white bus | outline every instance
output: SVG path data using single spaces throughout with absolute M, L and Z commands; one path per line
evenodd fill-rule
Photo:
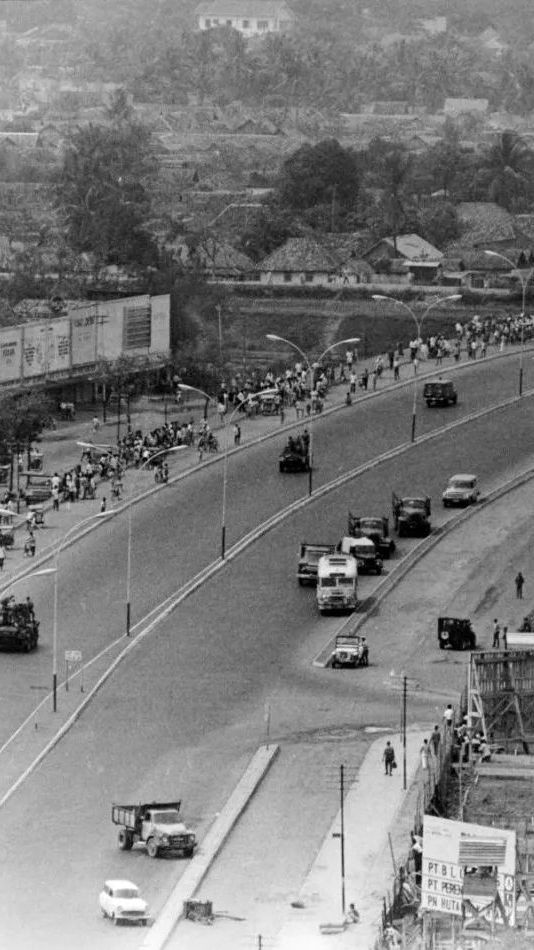
M 357 594 L 357 560 L 350 555 L 340 554 L 324 555 L 318 560 L 316 597 L 319 611 L 323 613 L 329 611 L 346 610 L 351 611 L 355 609 L 358 603 Z

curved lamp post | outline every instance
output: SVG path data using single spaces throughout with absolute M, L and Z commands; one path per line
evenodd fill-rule
M 313 373 L 314 366 L 319 364 L 326 354 L 338 346 L 357 343 L 360 343 L 360 338 L 356 337 L 340 340 L 326 348 L 312 365 L 308 356 L 296 343 L 276 334 L 269 333 L 265 335 L 269 340 L 284 343 L 298 352 L 303 359 L 310 375 L 310 397 L 312 400 L 312 409 L 310 417 L 310 428 L 309 432 L 310 438 L 308 455 L 309 465 L 308 494 L 311 496 L 313 489 L 313 476 L 312 474 L 313 464 L 313 388 L 314 384 Z
M 462 299 L 460 294 L 456 294 L 441 298 L 432 302 L 423 312 L 419 318 L 414 310 L 403 301 L 390 296 L 378 294 L 373 294 L 372 299 L 378 301 L 389 301 L 405 309 L 411 316 L 417 328 L 417 339 L 421 338 L 422 327 L 426 317 L 431 310 L 445 302 L 450 302 Z M 411 436 L 411 442 L 415 442 L 416 424 L 417 398 L 417 379 L 414 372 L 413 400 L 412 411 Z
M 518 393 L 522 397 L 523 385 L 523 367 L 524 345 L 524 325 L 526 302 L 527 287 L 534 273 L 534 267 L 531 267 L 526 277 L 521 272 L 516 266 L 512 260 L 502 253 L 491 250 L 485 250 L 484 252 L 487 256 L 499 258 L 508 263 L 518 273 L 522 288 L 521 334 L 520 349 Z
M 229 427 L 235 415 L 248 403 L 252 403 L 266 395 L 274 395 L 278 393 L 278 388 L 271 388 L 250 395 L 239 402 L 225 421 L 224 432 L 225 444 L 224 448 L 223 469 L 223 486 L 222 505 L 221 528 L 221 559 L 225 559 L 226 545 L 226 508 L 227 492 L 228 470 L 229 436 Z
M 214 401 L 213 397 L 209 396 L 206 392 L 199 388 L 186 384 L 179 383 L 176 388 L 181 392 L 195 392 L 203 396 L 206 401 L 204 409 L 204 419 L 207 419 L 207 414 L 208 406 L 210 401 Z
M 132 517 L 133 499 L 128 505 L 128 526 L 127 549 L 126 595 L 126 636 L 130 636 L 131 622 L 131 563 L 132 541 Z M 144 462 L 137 470 L 137 476 L 148 465 L 152 463 L 154 459 L 161 455 L 167 454 L 187 448 L 183 445 L 161 449 Z
M 55 552 L 55 567 L 48 570 L 54 573 L 53 622 L 53 662 L 52 681 L 53 711 L 57 712 L 57 656 L 58 634 L 58 591 L 59 557 L 61 552 L 71 537 L 75 532 L 80 530 L 87 524 L 96 519 L 104 519 L 110 517 L 112 513 L 111 511 L 97 512 L 79 522 L 70 528 L 63 537 Z

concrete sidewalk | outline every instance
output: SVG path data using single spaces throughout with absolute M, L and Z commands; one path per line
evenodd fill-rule
M 394 876 L 392 848 L 396 862 L 404 861 L 408 852 L 420 777 L 420 747 L 431 729 L 417 729 L 407 734 L 407 791 L 403 790 L 401 736 L 388 733 L 370 744 L 344 800 L 345 882 L 346 910 L 352 901 L 360 913 L 360 923 L 345 925 L 341 902 L 341 875 L 340 846 L 341 812 L 337 813 L 309 867 L 304 870 L 299 893 L 287 893 L 287 882 L 281 870 L 276 881 L 271 881 L 273 854 L 286 852 L 288 863 L 294 862 L 286 821 L 271 819 L 299 806 L 297 802 L 288 802 L 286 785 L 294 790 L 297 776 L 295 763 L 280 753 L 265 781 L 269 788 L 257 791 L 240 822 L 246 827 L 233 829 L 239 841 L 216 857 L 205 880 L 194 897 L 213 901 L 215 914 L 225 909 L 230 916 L 217 917 L 211 928 L 181 918 L 168 941 L 144 941 L 151 949 L 232 950 L 236 948 L 262 946 L 271 950 L 373 950 L 378 937 L 384 896 L 392 891 Z M 382 755 L 387 739 L 393 743 L 399 766 L 391 777 L 385 775 Z M 312 753 L 319 773 L 332 767 L 332 748 L 316 746 Z M 304 770 L 310 764 L 305 755 L 297 768 Z M 309 821 L 308 804 L 299 799 Z M 174 901 L 175 918 L 182 910 Z M 318 791 L 313 809 L 321 803 Z

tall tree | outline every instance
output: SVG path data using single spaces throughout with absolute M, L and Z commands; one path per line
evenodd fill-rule
M 285 161 L 282 170 L 278 191 L 281 204 L 300 210 L 312 208 L 322 204 L 338 205 L 346 211 L 354 209 L 357 203 L 359 186 L 359 170 L 357 156 L 352 150 L 345 149 L 335 140 L 325 140 L 314 146 L 304 145 Z
M 74 133 L 66 150 L 56 187 L 57 202 L 65 217 L 68 243 L 77 252 L 94 252 L 102 263 L 147 265 L 155 261 L 155 248 L 143 225 L 150 205 L 144 184 L 151 171 L 150 150 L 150 133 L 143 125 L 128 121 L 118 121 L 112 127 L 91 125 L 80 129 Z

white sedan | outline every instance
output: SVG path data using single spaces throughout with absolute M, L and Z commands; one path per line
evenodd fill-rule
M 127 880 L 109 880 L 104 883 L 104 887 L 99 896 L 99 903 L 103 916 L 114 920 L 116 924 L 124 920 L 141 923 L 146 926 L 149 917 L 147 902 L 141 898 L 138 887 L 133 883 Z
M 444 507 L 453 506 L 465 506 L 477 502 L 480 492 L 479 492 L 477 476 L 472 474 L 456 474 L 450 478 L 442 497 Z

